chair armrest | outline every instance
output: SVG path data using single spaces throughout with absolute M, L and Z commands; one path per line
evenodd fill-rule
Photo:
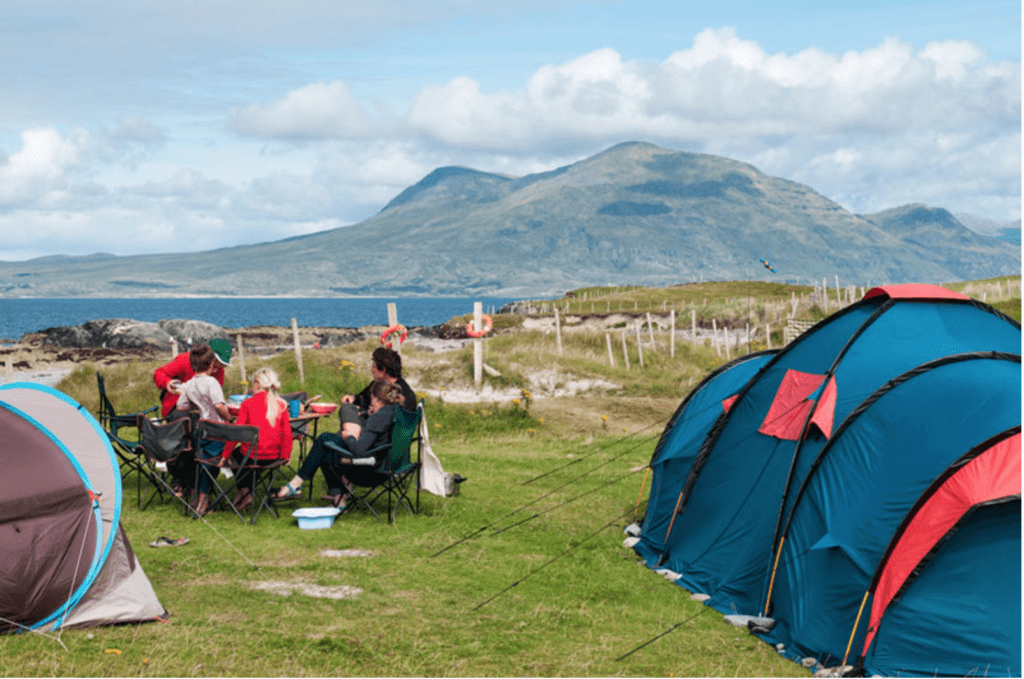
M 383 452 L 385 458 L 392 445 L 389 443 L 369 450 L 365 456 L 358 457 L 354 456 L 351 452 L 333 442 L 324 440 L 323 445 L 330 450 L 334 451 L 347 458 L 347 464 L 358 466 L 376 466 L 379 462 L 377 454 Z

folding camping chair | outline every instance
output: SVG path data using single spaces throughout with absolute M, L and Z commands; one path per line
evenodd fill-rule
M 221 456 L 205 460 L 200 454 L 196 454 L 197 475 L 205 473 L 214 486 L 209 498 L 209 506 L 213 507 L 226 500 L 232 489 L 237 488 L 240 475 L 252 475 L 252 488 L 253 500 L 249 523 L 255 524 L 262 509 L 267 508 L 274 517 L 278 516 L 268 499 L 270 488 L 286 461 L 282 459 L 261 462 L 255 458 L 258 446 L 259 428 L 253 425 L 240 425 L 200 420 L 197 427 L 196 438 L 200 445 L 203 440 L 221 441 L 232 448 L 237 444 L 247 444 L 247 452 L 241 459 L 231 456 L 224 467 L 219 467 Z M 218 479 L 222 468 L 231 471 L 231 478 L 221 483 Z M 228 501 L 232 509 L 243 523 L 247 522 L 241 511 Z
M 419 424 L 423 410 L 422 400 L 415 410 L 411 411 L 401 406 L 396 406 L 391 433 L 391 442 L 369 451 L 370 455 L 364 458 L 353 458 L 352 464 L 366 463 L 375 465 L 374 473 L 370 477 L 373 485 L 355 484 L 368 489 L 360 495 L 355 495 L 356 501 L 370 511 L 380 521 L 384 523 L 372 504 L 386 494 L 388 501 L 388 523 L 394 523 L 399 506 L 403 507 L 411 514 L 417 513 L 419 508 L 419 485 L 421 439 L 419 433 Z M 321 438 L 326 447 L 346 456 L 352 456 L 349 451 Z M 415 509 L 410 496 L 412 483 L 415 478 L 416 492 Z M 412 460 L 411 451 L 413 442 L 416 444 L 416 457 Z M 343 474 L 344 464 L 339 471 Z
M 190 462 L 194 450 L 193 421 L 188 415 L 165 421 L 156 421 L 139 414 L 137 424 L 140 434 L 140 440 L 137 447 L 141 454 L 146 468 L 145 476 L 150 482 L 152 489 L 144 503 L 142 499 L 141 482 L 139 492 L 139 509 L 144 510 L 157 495 L 164 501 L 164 494 L 181 502 L 183 506 L 183 513 L 187 515 L 190 510 L 194 512 L 186 497 L 177 495 L 167 478 L 171 475 L 168 469 L 169 465 Z
M 106 392 L 104 378 L 98 370 L 96 373 L 99 398 L 98 421 L 106 434 L 119 459 L 119 469 L 123 482 L 133 471 L 138 473 L 138 489 L 141 496 L 141 486 L 143 478 L 147 472 L 141 455 L 137 450 L 140 434 L 137 424 L 137 417 L 147 416 L 158 410 L 159 404 L 141 412 L 126 414 L 118 414 L 115 409 Z M 126 436 L 122 429 L 135 429 L 134 436 Z

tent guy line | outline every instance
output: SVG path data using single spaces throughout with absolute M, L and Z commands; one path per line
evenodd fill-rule
M 500 522 L 535 504 L 541 500 L 593 473 L 602 467 L 636 450 L 653 439 L 653 437 L 644 440 L 620 454 L 604 462 L 590 470 L 574 478 L 510 512 L 436 552 L 429 558 L 433 558 L 464 542 L 476 536 Z
M 582 457 L 573 460 L 561 466 L 522 482 L 522 485 L 526 485 L 580 462 L 600 452 L 603 448 L 597 448 L 592 452 Z M 617 440 L 608 446 L 605 450 L 636 436 L 656 426 L 665 424 L 668 420 L 658 420 L 647 425 Z
M 627 516 L 632 510 L 632 508 L 604 525 L 596 531 L 590 534 L 575 544 L 527 574 L 523 577 L 497 593 L 488 599 L 474 607 L 474 611 L 479 609 L 510 590 L 569 553 L 590 539 L 598 535 L 606 529 Z

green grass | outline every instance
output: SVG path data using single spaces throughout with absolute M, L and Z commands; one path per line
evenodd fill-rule
M 647 463 L 664 425 L 688 390 L 725 360 L 711 348 L 677 341 L 675 358 L 668 358 L 667 335 L 659 335 L 660 350 L 646 350 L 643 370 L 632 342 L 629 371 L 623 366 L 621 343 L 612 343 L 616 366 L 609 366 L 603 333 L 565 333 L 561 355 L 551 334 L 522 332 L 485 339 L 486 359 L 503 377 L 484 377 L 492 386 L 522 388 L 526 375 L 549 369 L 561 383 L 574 378 L 600 379 L 614 385 L 575 398 L 541 399 L 518 391 L 519 404 L 459 405 L 427 397 L 431 441 L 446 469 L 468 477 L 459 496 L 446 499 L 423 493 L 419 515 L 399 514 L 396 524 L 384 526 L 363 511 L 345 515 L 328 531 L 299 531 L 289 512 L 297 506 L 317 505 L 325 484 L 319 476 L 302 501 L 284 505 L 280 519 L 264 515 L 256 526 L 243 525 L 232 513 L 214 512 L 205 523 L 186 519 L 169 504 L 136 510 L 134 478 L 127 480 L 122 523 L 145 572 L 170 615 L 169 622 L 63 631 L 58 641 L 34 634 L 0 636 L 0 675 L 15 676 L 810 676 L 752 635 L 725 624 L 720 614 L 689 599 L 688 593 L 638 564 L 638 557 L 623 545 L 621 527 L 633 520 Z M 281 373 L 285 392 L 304 388 L 330 402 L 364 387 L 374 341 L 303 353 L 304 385 L 300 385 L 294 354 L 287 351 L 265 360 L 246 356 L 249 375 L 266 363 Z M 467 386 L 472 381 L 472 348 L 440 355 L 410 347 L 402 350 L 407 377 L 415 389 Z M 136 362 L 102 369 L 115 407 L 128 412 L 155 403 L 151 363 Z M 95 365 L 85 365 L 66 378 L 59 387 L 95 413 L 97 407 Z M 270 583 L 361 588 L 358 598 L 337 600 L 293 592 L 287 597 L 253 586 Z M 744 297 L 744 283 L 684 286 L 689 303 Z M 739 309 L 789 301 L 792 285 L 767 299 L 722 303 Z M 150 549 L 146 543 L 162 535 L 192 539 L 185 547 Z M 666 289 L 615 292 L 658 305 Z M 331 558 L 320 555 L 323 549 L 360 549 L 373 553 L 368 557 Z M 990 303 L 1020 321 L 1019 291 L 1016 298 Z M 237 368 L 227 371 L 226 394 L 243 389 Z M 680 623 L 676 629 L 625 658 L 619 658 Z
M 342 516 L 331 530 L 299 531 L 287 508 L 281 518 L 262 517 L 256 526 L 242 525 L 231 513 L 215 512 L 206 524 L 184 518 L 169 505 L 125 510 L 122 522 L 149 580 L 170 614 L 169 622 L 63 631 L 58 642 L 32 633 L 0 637 L 4 676 L 674 676 L 803 676 L 807 673 L 755 638 L 724 623 L 719 614 L 689 600 L 687 593 L 641 566 L 632 551 L 623 547 L 620 528 L 631 520 L 643 474 L 629 471 L 647 462 L 655 442 L 650 438 L 598 437 L 588 444 L 494 432 L 468 441 L 435 446 L 447 469 L 468 477 L 459 496 L 444 499 L 423 493 L 419 515 L 400 514 L 395 525 L 382 525 L 363 511 Z M 286 596 L 252 588 L 263 582 L 359 587 L 364 591 L 353 600 L 335 600 L 296 593 Z M 187 546 L 152 550 L 145 544 L 161 535 L 191 537 Z M 370 557 L 331 558 L 319 555 L 322 549 L 358 549 L 372 552 Z M 619 662 L 618 657 L 696 614 L 672 633 Z M 434 554 L 486 526 L 475 537 Z M 525 486 L 523 482 L 546 472 L 554 472 Z M 124 497 L 135 497 L 130 479 Z M 500 529 L 534 517 L 501 533 Z

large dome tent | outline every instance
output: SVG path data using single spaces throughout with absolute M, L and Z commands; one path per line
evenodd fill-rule
M 138 561 L 120 524 L 122 488 L 116 456 L 105 433 L 92 415 L 73 399 L 50 387 L 26 382 L 0 386 L 0 463 L 5 471 L 0 477 L 0 581 L 0 629 L 7 631 L 44 630 L 153 620 L 166 615 Z
M 761 365 L 748 381 L 733 388 L 701 389 L 721 397 L 720 414 L 711 426 L 678 433 L 673 428 L 690 426 L 683 418 L 673 418 L 660 442 L 701 440 L 689 467 L 653 464 L 652 498 L 635 548 L 651 568 L 663 568 L 678 574 L 677 583 L 702 596 L 718 611 L 765 621 L 757 631 L 795 660 L 811 655 L 823 665 L 835 665 L 842 659 L 862 595 L 894 530 L 934 477 L 974 445 L 1020 422 L 1020 325 L 991 307 L 937 286 L 907 285 L 871 289 L 863 299 L 820 322 Z M 882 523 L 853 507 L 880 504 L 887 510 Z M 821 503 L 833 511 L 838 523 L 822 528 Z M 829 579 L 831 560 L 850 562 Z M 903 458 L 904 469 L 880 471 Z M 654 497 L 654 487 L 660 496 L 678 496 L 673 504 Z M 673 452 L 662 450 L 654 458 L 672 457 Z

